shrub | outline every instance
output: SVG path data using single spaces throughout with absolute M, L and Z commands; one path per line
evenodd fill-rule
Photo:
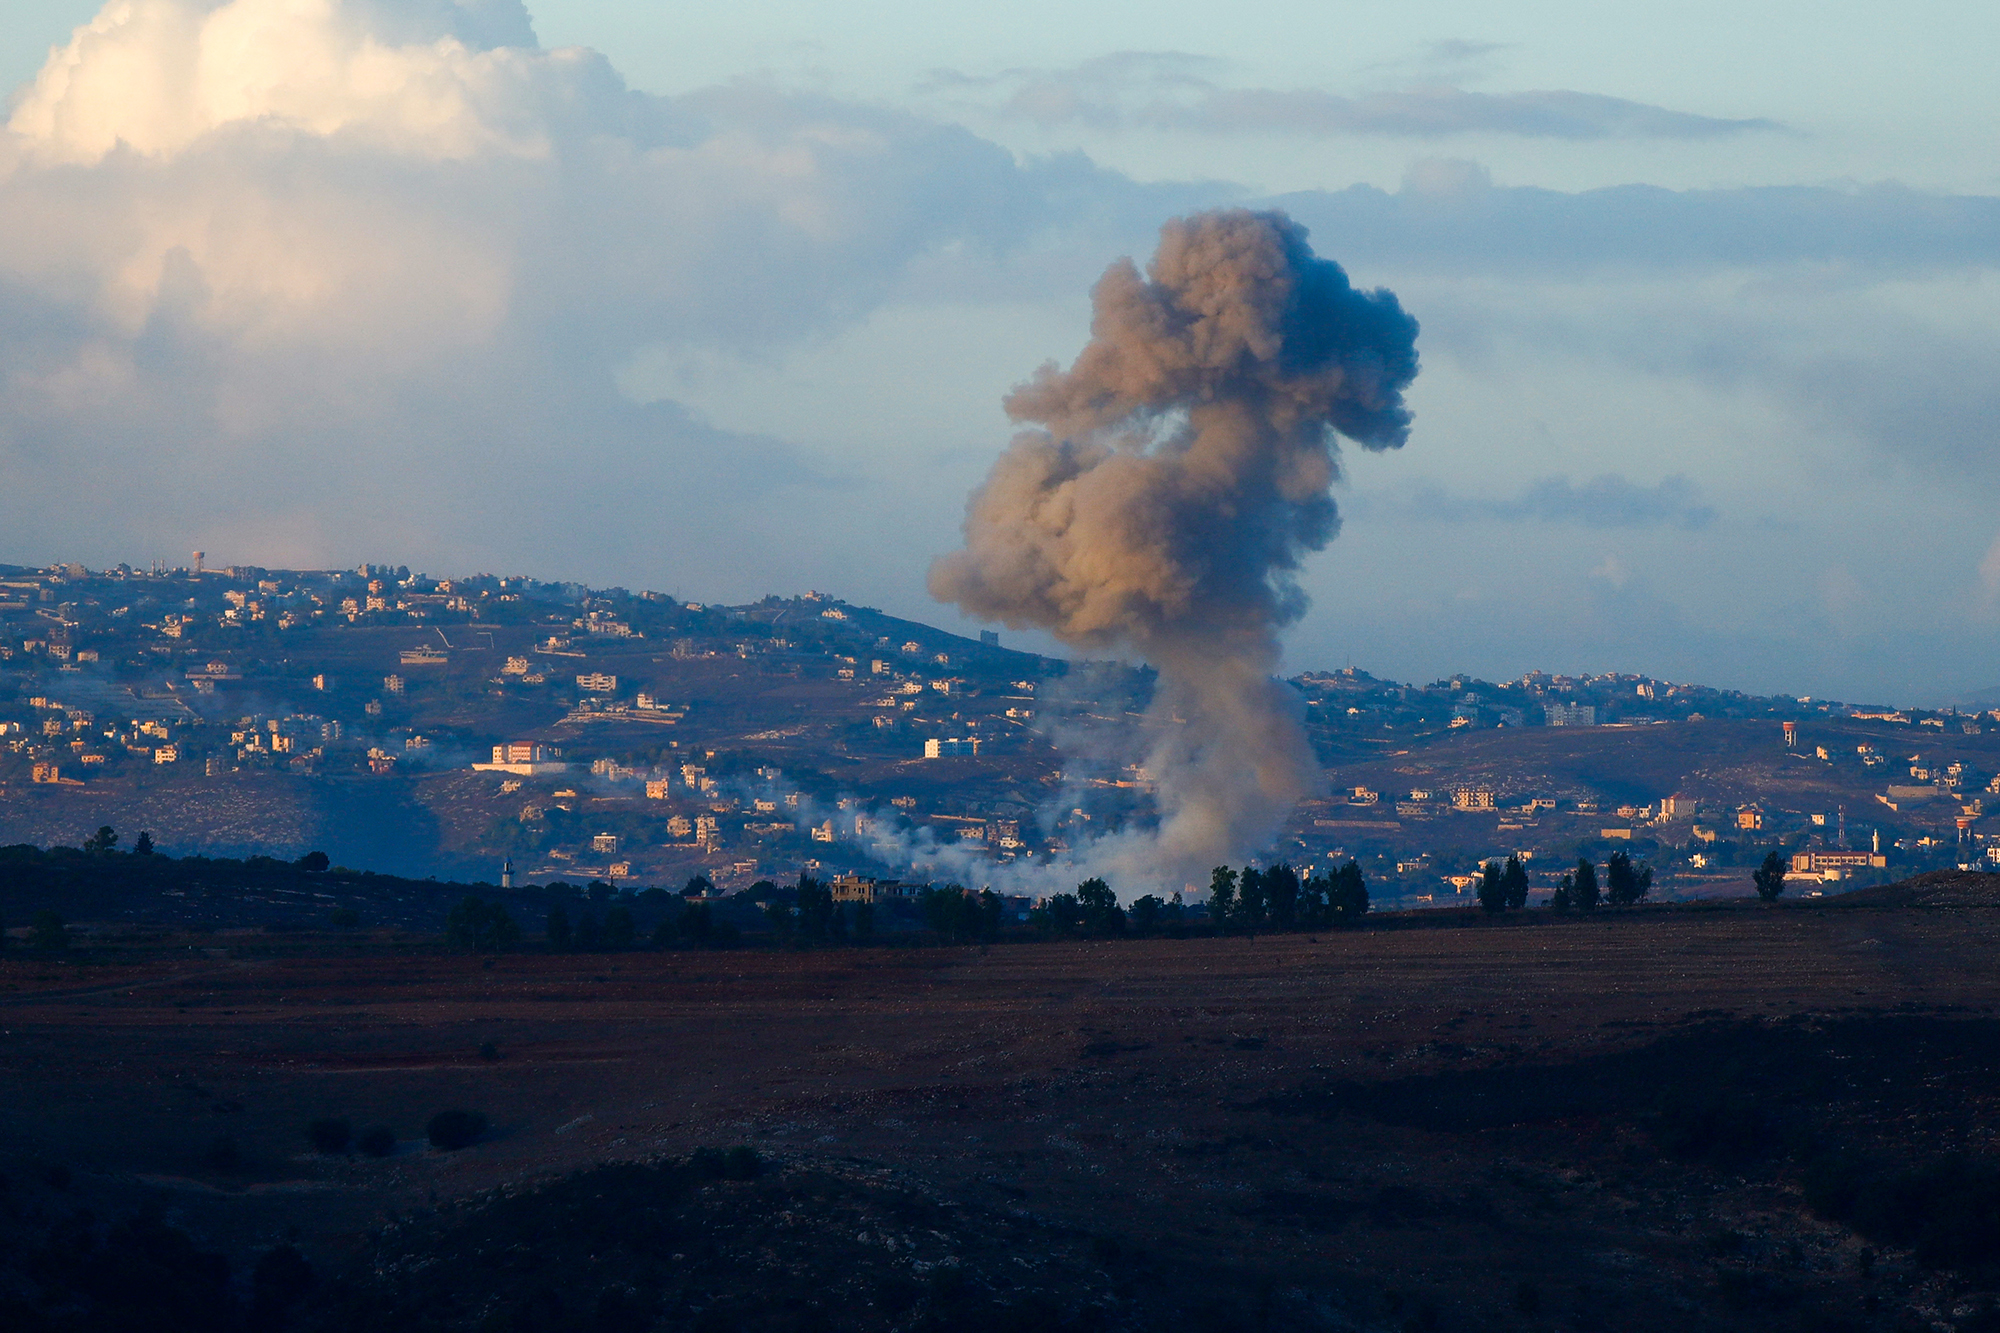
M 397 1139 L 393 1130 L 385 1125 L 375 1125 L 363 1131 L 358 1137 L 357 1145 L 363 1153 L 371 1157 L 382 1158 L 392 1155 L 397 1145 Z
M 328 1155 L 342 1154 L 348 1151 L 352 1138 L 352 1123 L 344 1117 L 315 1119 L 308 1124 L 307 1135 L 316 1152 Z
M 46 952 L 59 952 L 69 949 L 70 937 L 62 917 L 52 909 L 43 909 L 35 914 L 32 921 L 30 943 L 33 948 Z
M 2000 1166 L 1981 1160 L 1941 1159 L 1912 1168 L 1884 1168 L 1853 1157 L 1833 1156 L 1812 1163 L 1802 1180 L 1806 1204 L 1823 1217 L 1846 1223 L 1868 1240 L 1911 1248 L 1918 1263 L 1926 1267 L 1967 1269 L 1989 1267 L 2000 1248 Z
M 432 1146 L 442 1151 L 455 1151 L 471 1146 L 487 1132 L 488 1122 L 482 1114 L 460 1109 L 447 1109 L 432 1117 L 426 1128 L 428 1140 Z
M 233 1172 L 241 1166 L 241 1155 L 234 1137 L 223 1135 L 212 1140 L 203 1154 L 203 1164 L 211 1170 L 218 1172 Z
M 348 929 L 357 927 L 361 921 L 358 912 L 351 908 L 336 908 L 330 913 L 329 918 L 330 923 L 337 928 Z
M 311 1265 L 295 1247 L 287 1244 L 277 1246 L 259 1258 L 252 1272 L 253 1310 L 258 1318 L 254 1322 L 267 1327 L 276 1325 L 314 1284 L 315 1276 Z
M 725 1179 L 743 1181 L 756 1179 L 764 1173 L 765 1165 L 760 1155 L 748 1145 L 738 1145 L 725 1151 L 713 1148 L 699 1148 L 690 1156 L 689 1163 L 691 1171 L 699 1177 L 714 1180 Z

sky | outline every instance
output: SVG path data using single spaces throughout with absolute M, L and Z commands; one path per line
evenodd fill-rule
M 1397 679 L 1613 671 L 1858 702 L 1941 704 L 2000 686 L 2000 241 L 2000 12 L 1989 5 L 1164 4 L 678 6 L 597 0 L 117 0 L 107 3 L 0 6 L 0 74 L 13 89 L 0 151 L 0 561 L 236 563 L 522 573 L 731 601 L 814 588 L 963 631 L 976 626 L 925 593 L 930 561 L 959 545 L 966 500 L 1012 435 L 1000 399 L 1046 361 L 1068 364 L 1089 337 L 1091 284 L 1119 256 L 1146 260 L 1167 218 L 1219 205 L 1285 209 L 1361 288 L 1389 287 L 1422 325 L 1406 446 L 1344 453 L 1341 535 L 1299 572 L 1310 606 L 1284 636 L 1287 670 L 1354 665 Z

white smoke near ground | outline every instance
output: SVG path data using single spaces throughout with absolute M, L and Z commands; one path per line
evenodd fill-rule
M 1157 790 L 1158 827 L 1111 834 L 1075 850 L 1078 863 L 1117 877 L 1131 892 L 1201 881 L 1209 865 L 1264 848 L 1318 776 L 1294 695 L 1272 677 L 1279 660 L 1278 631 L 1305 608 L 1293 576 L 1305 556 L 1329 543 L 1339 526 L 1330 488 L 1338 475 L 1337 434 L 1377 451 L 1402 445 L 1411 421 L 1402 394 L 1417 372 L 1416 323 L 1387 290 L 1356 291 L 1339 265 L 1313 255 L 1304 229 L 1280 213 L 1226 209 L 1168 222 L 1147 273 L 1120 259 L 1095 286 L 1093 337 L 1068 371 L 1049 364 L 1006 399 L 1009 416 L 1027 424 L 968 503 L 964 548 L 937 559 L 929 575 L 932 594 L 982 619 L 1041 629 L 1084 651 L 1136 654 L 1159 670 L 1148 721 L 1158 732 L 1145 766 Z

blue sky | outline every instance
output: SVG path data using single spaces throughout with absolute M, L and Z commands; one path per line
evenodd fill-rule
M 1350 450 L 1342 534 L 1303 574 L 1313 607 L 1287 636 L 1292 667 L 1355 663 L 1399 677 L 1613 669 L 1858 700 L 1936 702 L 2000 684 L 2000 292 L 2000 164 L 1993 156 L 2000 17 L 1990 6 L 1358 4 L 675 7 L 575 0 L 520 9 L 505 0 L 155 0 L 138 20 L 89 4 L 12 5 L 0 15 L 0 73 L 18 92 L 0 151 L 0 438 L 10 479 L 0 560 L 210 558 L 272 564 L 394 559 L 657 587 L 717 600 L 818 586 L 901 613 L 961 624 L 922 591 L 929 558 L 953 545 L 965 497 L 1008 438 L 999 396 L 1046 359 L 1068 360 L 1087 337 L 1089 284 L 1119 254 L 1145 255 L 1166 216 L 1222 203 L 1284 206 L 1361 285 L 1389 285 L 1424 325 L 1410 444 L 1380 456 Z M 115 526 L 82 522 L 73 497 L 108 486 L 129 510 Z

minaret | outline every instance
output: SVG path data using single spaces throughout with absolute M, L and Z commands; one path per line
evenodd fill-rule
M 1845 852 L 1849 846 L 1845 821 L 1844 803 L 1839 808 L 1838 831 L 1838 847 Z
M 500 888 L 505 889 L 513 889 L 513 872 L 511 858 L 505 858 L 501 869 L 500 880 Z

